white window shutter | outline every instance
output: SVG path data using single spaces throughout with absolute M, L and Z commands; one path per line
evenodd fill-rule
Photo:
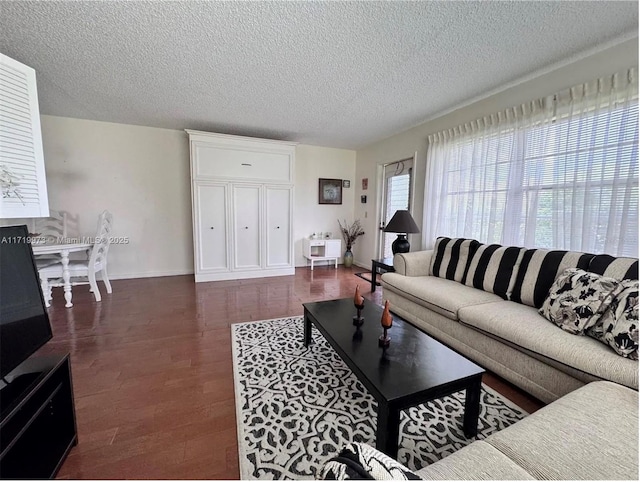
M 49 213 L 41 130 L 35 70 L 0 53 L 0 189 L 0 218 L 48 217 Z M 15 182 L 15 186 L 7 189 L 7 175 Z

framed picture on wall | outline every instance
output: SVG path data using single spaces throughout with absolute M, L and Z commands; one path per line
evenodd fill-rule
M 342 204 L 342 179 L 331 179 L 319 178 L 319 204 Z

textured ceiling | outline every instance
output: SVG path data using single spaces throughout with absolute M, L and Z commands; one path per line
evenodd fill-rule
M 638 34 L 638 2 L 628 2 L 256 2 L 1 2 L 0 7 L 0 51 L 37 69 L 41 112 L 46 114 L 177 129 L 187 128 L 282 139 L 327 146 L 356 148 L 400 132 L 453 107 L 603 43 Z

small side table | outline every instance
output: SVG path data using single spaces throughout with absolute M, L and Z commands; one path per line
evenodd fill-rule
M 385 272 L 394 272 L 395 270 L 393 266 L 393 256 L 388 258 L 376 259 L 372 259 L 371 280 L 371 292 L 375 292 L 376 288 L 379 284 L 376 280 L 376 275 L 381 274 Z
M 314 263 L 320 261 L 332 261 L 334 264 L 334 268 L 337 269 L 338 263 L 338 259 L 342 256 L 341 251 L 341 239 L 322 239 L 312 240 L 308 238 L 303 238 L 303 255 L 311 262 L 311 271 L 314 271 Z

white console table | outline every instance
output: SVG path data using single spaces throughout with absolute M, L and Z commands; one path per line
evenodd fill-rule
M 303 254 L 311 263 L 311 270 L 314 270 L 314 263 L 320 261 L 334 261 L 334 266 L 337 270 L 338 259 L 342 256 L 340 239 L 312 239 L 304 238 L 303 243 Z

